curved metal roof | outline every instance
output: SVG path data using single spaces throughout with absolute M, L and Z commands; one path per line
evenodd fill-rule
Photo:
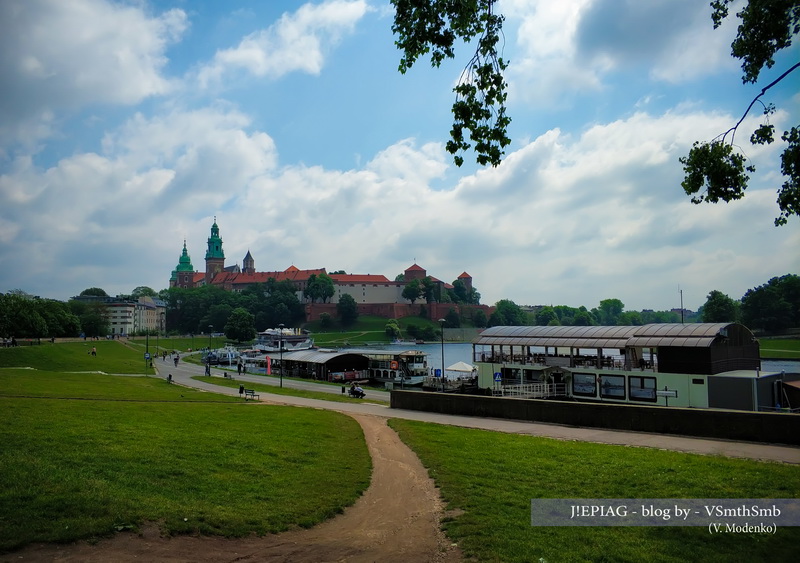
M 310 350 L 283 352 L 283 359 L 289 361 L 307 362 L 309 363 L 324 364 L 334 358 L 351 355 L 362 356 L 361 354 L 355 354 L 349 351 L 341 352 Z M 279 352 L 272 352 L 265 355 L 273 359 L 278 359 L 281 357 Z
M 728 328 L 735 326 L 738 331 L 750 331 L 743 326 L 732 323 L 709 323 L 681 324 L 651 324 L 640 326 L 500 326 L 487 329 L 473 341 L 474 345 L 535 346 L 587 348 L 664 347 L 708 347 L 718 338 L 726 336 Z

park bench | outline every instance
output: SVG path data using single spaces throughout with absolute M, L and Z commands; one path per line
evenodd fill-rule
M 260 398 L 258 394 L 257 395 L 253 389 L 245 389 L 244 392 L 245 396 L 245 400 L 252 399 L 254 400 Z

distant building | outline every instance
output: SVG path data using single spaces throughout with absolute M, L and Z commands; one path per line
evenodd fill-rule
M 106 296 L 75 296 L 73 300 L 85 302 L 100 303 L 104 305 L 106 318 L 109 325 L 109 335 L 113 336 L 138 334 L 146 331 L 151 332 L 163 332 L 165 327 L 166 304 L 161 299 L 145 296 L 135 300 Z
M 249 250 L 243 259 L 241 268 L 236 264 L 226 267 L 222 238 L 215 218 L 208 238 L 205 259 L 206 266 L 204 273 L 194 270 L 185 241 L 176 267 L 172 272 L 168 287 L 192 288 L 204 285 L 214 285 L 229 291 L 239 292 L 256 283 L 266 283 L 270 278 L 279 281 L 290 281 L 294 286 L 299 300 L 315 306 L 324 304 L 311 304 L 302 296 L 311 276 L 327 275 L 325 268 L 300 270 L 293 265 L 282 271 L 257 272 L 254 258 Z M 391 280 L 381 274 L 332 274 L 335 292 L 329 304 L 336 304 L 343 295 L 350 295 L 359 306 L 361 312 L 391 317 L 402 314 L 398 308 L 392 311 L 376 306 L 387 305 L 412 305 L 411 301 L 402 296 L 403 289 L 410 281 L 423 279 L 428 276 L 425 269 L 415 263 L 405 270 L 401 280 Z M 473 288 L 473 279 L 466 271 L 457 277 L 470 292 Z M 431 276 L 431 280 L 438 286 L 438 294 L 454 287 L 450 284 Z M 440 307 L 453 306 L 439 303 Z

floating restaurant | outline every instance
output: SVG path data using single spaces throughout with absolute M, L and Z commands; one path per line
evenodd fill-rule
M 537 398 L 564 397 L 585 401 L 756 411 L 775 409 L 786 403 L 782 373 L 764 373 L 761 369 L 758 341 L 750 330 L 738 323 L 699 323 L 695 324 L 653 324 L 637 326 L 500 326 L 487 329 L 473 342 L 473 359 L 478 369 L 478 385 L 483 392 L 497 396 Z

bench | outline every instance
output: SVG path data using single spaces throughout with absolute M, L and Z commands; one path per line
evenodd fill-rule
M 244 392 L 246 402 L 249 399 L 258 399 L 261 397 L 252 389 L 245 389 Z

